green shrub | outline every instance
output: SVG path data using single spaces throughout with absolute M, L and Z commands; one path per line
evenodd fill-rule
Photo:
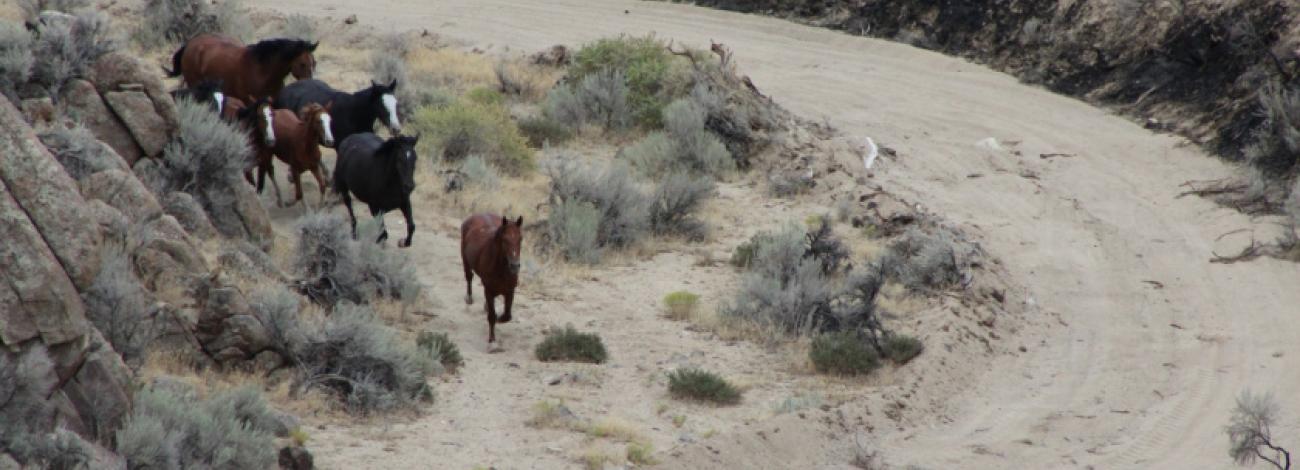
M 444 368 L 453 373 L 462 366 L 464 362 L 457 346 L 450 339 L 447 333 L 435 333 L 426 331 L 419 334 L 417 338 L 417 346 L 424 350 L 426 354 L 438 361 Z
M 668 373 L 670 396 L 679 399 L 706 402 L 722 405 L 736 404 L 741 400 L 741 394 L 736 388 L 716 374 L 699 369 L 685 368 Z
M 547 362 L 557 361 L 603 363 L 607 358 L 607 353 L 599 336 L 593 333 L 580 333 L 569 324 L 563 330 L 553 331 L 547 334 L 545 339 L 535 348 L 535 355 L 540 361 Z
M 503 172 L 515 176 L 522 175 L 535 169 L 534 154 L 505 108 L 498 104 L 485 104 L 463 99 L 442 108 L 426 107 L 417 111 L 412 120 L 413 131 L 422 135 L 420 152 L 432 155 L 441 155 L 445 161 L 458 161 L 472 154 L 481 155 Z
M 897 364 L 906 364 L 923 352 L 924 346 L 920 340 L 911 336 L 894 334 L 886 337 L 881 344 L 884 356 Z
M 485 87 L 477 87 L 467 92 L 465 96 L 466 100 L 477 104 L 489 106 L 503 106 L 505 103 L 505 96 L 497 90 Z
M 667 294 L 664 298 L 663 302 L 667 313 L 669 317 L 675 320 L 681 320 L 688 319 L 692 317 L 698 305 L 699 295 L 685 291 L 678 291 Z
M 527 138 L 529 143 L 533 148 L 540 149 L 549 144 L 554 145 L 561 144 L 573 138 L 573 133 L 569 128 L 555 120 L 544 116 L 524 118 L 518 121 L 518 126 L 522 134 Z
M 626 448 L 626 457 L 629 463 L 638 466 L 652 465 L 656 462 L 653 456 L 654 451 L 652 446 L 648 443 L 629 443 Z
M 205 400 L 199 400 L 191 393 L 160 388 L 146 388 L 136 393 L 132 412 L 124 427 L 117 434 L 117 451 L 126 459 L 129 468 L 271 468 L 276 462 L 273 431 L 275 420 L 256 389 L 244 388 L 221 392 Z
M 212 3 L 206 0 L 147 0 L 142 11 L 149 12 L 133 35 L 137 43 L 149 48 L 163 47 L 172 44 L 180 44 L 201 33 L 221 33 L 241 39 L 248 38 L 250 28 L 237 0 L 225 0 L 218 3 Z
M 608 71 L 618 71 L 625 79 L 629 92 L 627 101 L 634 121 L 646 127 L 657 128 L 662 124 L 661 111 L 671 99 L 685 93 L 689 77 L 681 63 L 668 52 L 663 42 L 652 36 L 633 37 L 628 35 L 615 38 L 605 38 L 583 46 L 574 56 L 569 72 L 572 82 L 579 83 L 586 77 Z
M 0 20 L 0 93 L 14 102 L 18 101 L 18 88 L 28 81 L 34 61 L 32 53 L 32 41 L 30 33 L 21 25 L 16 23 Z
M 841 331 L 832 333 L 822 334 L 814 339 L 809 350 L 809 357 L 817 372 L 822 373 L 840 375 L 863 375 L 871 372 L 880 366 L 879 356 L 873 348 L 857 333 L 852 331 Z

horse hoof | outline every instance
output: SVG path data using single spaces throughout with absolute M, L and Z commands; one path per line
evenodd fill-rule
M 512 320 L 511 316 L 507 315 L 498 318 L 497 323 L 500 324 L 504 323 L 508 323 Z
M 472 297 L 468 296 L 465 299 L 465 301 L 467 305 L 471 305 L 473 304 L 473 300 Z
M 503 351 L 503 349 L 499 343 L 493 342 L 488 342 L 487 353 L 499 353 Z
M 401 248 L 406 248 L 410 247 L 411 243 L 407 241 L 403 240 L 398 242 L 398 247 Z

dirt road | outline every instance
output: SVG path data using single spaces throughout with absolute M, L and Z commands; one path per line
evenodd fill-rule
M 1227 176 L 1229 168 L 1176 138 L 1153 134 L 1128 121 L 1081 102 L 1017 83 L 1013 78 L 964 61 L 894 43 L 847 36 L 781 21 L 658 2 L 553 0 L 275 0 L 249 3 L 286 12 L 340 18 L 355 13 L 361 24 L 428 31 L 480 45 L 534 51 L 558 43 L 576 45 L 602 36 L 649 33 L 699 46 L 712 39 L 732 46 L 742 70 L 764 91 L 798 114 L 826 118 L 850 135 L 868 135 L 898 151 L 900 158 L 881 161 L 877 178 L 931 210 L 983 231 L 986 250 L 1003 260 L 1043 315 L 1058 314 L 1061 321 L 1051 328 L 1026 329 L 1013 339 L 1026 345 L 1029 353 L 996 358 L 969 391 L 947 398 L 950 408 L 916 427 L 876 432 L 877 446 L 891 463 L 912 463 L 935 468 L 1228 468 L 1223 430 L 1235 396 L 1246 387 L 1284 397 L 1290 413 L 1279 432 L 1297 447 L 1300 383 L 1300 266 L 1271 260 L 1226 265 L 1208 263 L 1213 251 L 1230 252 L 1232 242 L 1214 240 L 1222 233 L 1263 224 L 1195 198 L 1175 198 L 1183 181 Z M 989 136 L 1002 143 L 1000 151 L 974 145 Z M 459 450 L 428 443 L 430 453 L 455 454 Z M 429 422 L 403 432 L 437 427 Z M 1071 155 L 1043 160 L 1047 152 Z

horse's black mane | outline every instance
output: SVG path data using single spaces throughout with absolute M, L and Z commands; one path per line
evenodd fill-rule
M 264 40 L 249 46 L 249 50 L 255 60 L 263 64 L 277 60 L 283 62 L 287 62 L 304 52 L 310 51 L 314 46 L 311 42 L 298 39 L 277 38 L 279 39 L 272 39 Z

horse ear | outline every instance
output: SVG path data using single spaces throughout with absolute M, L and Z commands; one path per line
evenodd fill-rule
M 326 112 L 330 111 L 334 102 L 333 100 L 328 101 L 323 107 Z
M 308 48 L 308 52 L 314 52 L 317 48 L 319 44 L 319 41 L 316 42 L 311 44 Z
M 519 216 L 515 222 L 516 226 L 521 227 L 522 227 L 522 220 L 523 220 L 522 216 Z
M 396 87 L 397 88 L 398 81 L 394 78 L 388 86 L 388 90 L 391 91 L 395 91 Z

